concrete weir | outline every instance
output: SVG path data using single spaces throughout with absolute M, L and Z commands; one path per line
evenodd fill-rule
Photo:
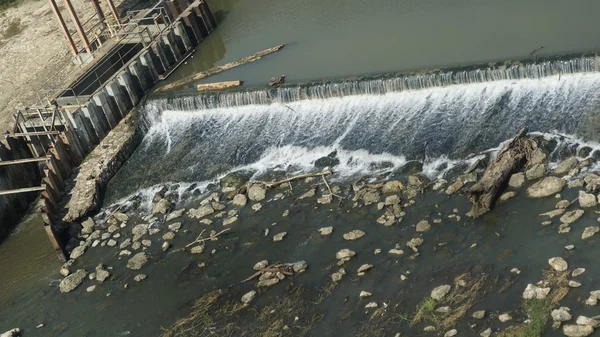
M 52 130 L 56 119 L 61 122 L 59 131 L 47 131 L 46 125 L 41 125 L 48 140 L 44 142 L 37 141 L 36 146 L 48 148 L 47 164 L 41 165 L 30 163 L 23 167 L 0 167 L 0 189 L 0 214 L 11 214 L 11 222 L 17 221 L 11 209 L 21 210 L 30 199 L 21 194 L 7 195 L 22 191 L 22 178 L 16 179 L 18 170 L 27 167 L 30 184 L 38 185 L 41 178 L 42 184 L 27 191 L 41 191 L 40 211 L 51 242 L 62 261 L 67 257 L 65 223 L 76 223 L 97 208 L 101 190 L 133 152 L 145 134 L 144 124 L 132 110 L 160 80 L 165 78 L 187 57 L 193 52 L 196 45 L 214 29 L 214 18 L 205 0 L 180 0 L 175 7 L 172 2 L 162 0 L 147 12 L 147 17 L 139 17 L 139 26 L 146 30 L 148 36 L 139 34 L 138 47 L 129 48 L 136 53 L 125 59 L 119 60 L 123 66 L 111 70 L 112 74 L 105 74 L 102 81 L 97 77 L 91 82 L 86 73 L 70 86 L 70 91 L 63 92 L 53 99 Z M 17 163 L 23 158 L 37 157 L 29 153 L 21 153 L 34 148 L 31 144 L 18 144 L 16 138 L 9 136 L 11 147 L 0 147 L 0 164 Z M 20 134 L 26 134 L 25 141 L 33 141 L 30 135 L 39 134 L 40 126 L 30 126 L 18 123 Z M 206 23 L 204 31 L 189 29 L 187 22 Z M 144 27 L 141 22 L 150 18 L 154 21 Z M 79 169 L 75 178 L 70 174 L 77 165 Z M 65 184 L 64 180 L 73 179 L 76 184 Z M 99 58 L 97 67 L 102 67 L 105 61 Z M 65 186 L 74 186 L 69 190 L 65 190 Z M 93 66 L 88 73 L 95 71 Z

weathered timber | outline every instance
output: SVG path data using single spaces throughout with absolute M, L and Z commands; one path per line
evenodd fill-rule
M 537 143 L 526 135 L 528 129 L 524 128 L 499 152 L 495 160 L 486 170 L 482 178 L 474 185 L 466 191 L 466 195 L 472 201 L 472 208 L 469 213 L 472 217 L 476 218 L 489 211 L 500 194 L 505 187 L 512 174 L 519 171 L 527 162 L 532 151 L 537 147 Z
M 38 186 L 36 187 L 32 187 L 16 189 L 0 191 L 0 196 L 7 195 L 24 193 L 35 192 L 44 191 L 46 187 L 42 186 Z
M 49 160 L 49 158 L 45 157 L 41 157 L 37 158 L 31 158 L 14 160 L 2 161 L 0 161 L 0 166 L 14 165 L 19 164 L 31 163 L 36 162 L 44 162 Z
M 240 81 L 239 80 L 235 81 L 228 81 L 211 83 L 201 84 L 197 85 L 197 91 L 212 91 L 223 90 L 238 87 L 242 85 L 244 81 Z
M 170 84 L 164 86 L 157 90 L 157 92 L 162 92 L 174 89 L 202 79 L 222 72 L 236 67 L 242 65 L 250 63 L 258 60 L 265 56 L 276 52 L 282 49 L 286 45 L 280 45 L 275 47 L 267 49 L 246 57 L 234 62 L 231 62 L 221 66 L 214 67 L 206 71 L 193 74 L 182 79 L 174 82 Z

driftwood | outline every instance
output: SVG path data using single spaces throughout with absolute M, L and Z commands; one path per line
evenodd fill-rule
M 311 173 L 296 176 L 278 181 L 272 182 L 256 182 L 263 185 L 267 188 L 272 188 L 287 183 L 289 183 L 296 180 L 303 179 L 311 177 L 323 177 L 329 175 L 333 174 L 332 173 L 331 171 L 323 171 L 325 172 Z
M 202 91 L 215 91 L 233 88 L 241 86 L 243 83 L 243 81 L 237 80 L 235 81 L 228 81 L 211 83 L 201 84 L 197 85 L 197 91 L 201 92 Z
M 198 237 L 192 242 L 188 244 L 184 247 L 184 249 L 188 249 L 192 246 L 203 243 L 203 242 L 216 239 L 217 237 L 229 231 L 230 229 L 231 228 L 227 228 L 217 233 L 209 235 L 209 237 L 201 239 L 202 234 L 206 231 L 206 229 L 202 230 Z
M 282 84 L 285 82 L 285 75 L 283 75 L 276 77 L 272 77 L 268 85 L 271 86 Z
M 246 57 L 234 62 L 231 62 L 221 66 L 214 67 L 206 71 L 193 74 L 184 78 L 162 87 L 156 90 L 158 92 L 162 92 L 174 89 L 193 82 L 198 81 L 204 78 L 229 70 L 238 66 L 250 63 L 258 60 L 265 56 L 278 51 L 282 49 L 286 45 L 280 45 L 275 47 L 267 49 Z
M 249 277 L 240 282 L 240 283 L 244 283 L 254 279 L 261 276 L 263 274 L 267 272 L 275 273 L 279 272 L 287 276 L 291 276 L 295 273 L 293 273 L 293 268 L 291 265 L 287 265 L 276 263 L 278 264 L 270 265 L 263 269 L 258 271 Z
M 474 185 L 466 191 L 466 195 L 471 201 L 473 205 L 469 215 L 476 218 L 489 211 L 505 186 L 508 180 L 513 173 L 518 171 L 525 165 L 529 158 L 531 153 L 537 146 L 535 141 L 526 136 L 527 129 L 522 129 L 518 133 L 498 154 L 495 161 L 486 169 L 482 178 Z

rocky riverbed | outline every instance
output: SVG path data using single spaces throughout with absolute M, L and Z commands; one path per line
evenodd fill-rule
M 463 192 L 479 179 L 487 166 L 485 160 L 446 177 L 432 180 L 417 173 L 399 177 L 373 176 L 346 183 L 335 182 L 335 167 L 325 167 L 296 178 L 274 173 L 253 182 L 236 173 L 228 176 L 199 196 L 182 200 L 179 186 L 166 186 L 157 192 L 148 206 L 137 195 L 102 210 L 99 214 L 72 227 L 71 260 L 55 272 L 61 279 L 50 286 L 43 298 L 88 304 L 87 311 L 76 316 L 90 323 L 90 316 L 114 317 L 119 306 L 131 311 L 132 319 L 112 327 L 67 323 L 63 315 L 44 315 L 19 321 L 26 336 L 67 334 L 99 336 L 107 332 L 131 335 L 196 336 L 329 336 L 334 333 L 352 336 L 591 336 L 600 325 L 596 304 L 600 298 L 595 246 L 599 230 L 597 192 L 600 182 L 594 159 L 566 156 L 559 162 L 548 161 L 551 145 L 537 137 L 538 147 L 521 171 L 512 175 L 492 211 L 476 219 L 469 217 L 471 205 Z

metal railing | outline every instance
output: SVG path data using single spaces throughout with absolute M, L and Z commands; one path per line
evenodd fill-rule
M 69 64 L 56 72 L 54 76 L 47 79 L 36 92 L 38 99 L 41 104 L 50 98 L 66 91 L 70 91 L 79 106 L 89 100 L 88 95 L 81 95 L 93 86 L 102 86 L 103 82 L 109 81 L 112 77 L 102 78 L 115 67 L 109 67 L 99 75 L 97 70 L 102 68 L 109 61 L 120 65 L 120 69 L 129 64 L 137 53 L 146 48 L 169 27 L 172 25 L 172 21 L 163 5 L 164 1 L 160 0 L 153 8 L 129 11 L 118 26 L 107 24 L 107 28 L 103 33 L 105 38 L 117 38 L 117 45 L 112 47 L 108 52 L 103 48 L 97 48 L 91 53 L 82 58 L 82 54 L 73 57 L 73 61 L 79 59 L 77 69 L 72 70 L 73 66 Z M 72 81 L 74 74 L 88 67 L 94 67 L 96 70 L 76 80 L 75 84 L 66 89 L 55 85 L 61 82 L 60 78 L 65 77 L 67 81 Z M 81 90 L 75 91 L 78 84 L 88 81 L 93 77 L 91 83 Z M 133 44 L 123 55 L 120 45 Z M 102 57 L 103 62 L 92 64 L 91 60 Z M 94 16 L 86 21 L 86 23 L 91 21 Z M 112 60 L 116 54 L 118 59 Z M 141 49 L 137 48 L 141 45 Z

